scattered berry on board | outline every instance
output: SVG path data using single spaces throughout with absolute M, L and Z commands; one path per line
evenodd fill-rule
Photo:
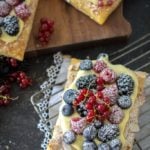
M 12 58 L 8 58 L 6 57 L 0 56 L 0 106 L 6 106 L 11 102 L 17 98 L 11 98 L 11 89 L 14 82 L 16 82 L 20 87 L 20 88 L 24 89 L 32 85 L 32 81 L 30 77 L 28 77 L 26 73 L 24 71 L 25 67 L 22 62 L 20 62 Z M 22 70 L 23 68 L 23 71 L 19 71 Z

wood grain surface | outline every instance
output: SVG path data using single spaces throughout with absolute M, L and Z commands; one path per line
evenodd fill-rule
M 39 4 L 34 22 L 32 31 L 28 45 L 27 52 L 27 53 L 37 51 L 35 52 L 39 52 L 52 51 L 52 47 L 53 48 L 65 47 L 69 45 L 73 45 L 83 43 L 88 44 L 86 43 L 90 43 L 93 41 L 98 41 L 115 38 L 122 37 L 128 37 L 131 33 L 131 26 L 123 16 L 122 9 L 122 3 L 109 18 L 103 26 L 99 25 L 89 18 L 62 0 L 40 0 Z M 55 30 L 48 45 L 44 47 L 40 47 L 35 37 L 37 37 L 36 36 L 38 32 L 39 22 L 40 18 L 45 16 L 55 21 Z

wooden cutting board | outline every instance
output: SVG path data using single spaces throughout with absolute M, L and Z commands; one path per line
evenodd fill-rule
M 68 4 L 62 0 L 40 0 L 34 22 L 33 27 L 28 45 L 27 50 L 27 54 L 31 54 L 33 52 L 49 52 L 55 49 L 56 48 L 60 50 L 68 47 L 70 48 L 71 47 L 67 45 L 73 45 L 71 46 L 80 45 L 82 42 L 82 45 L 91 43 L 95 41 L 99 41 L 109 39 L 115 38 L 128 37 L 131 33 L 131 27 L 127 20 L 123 17 L 122 3 L 109 18 L 106 23 L 102 26 L 99 25 L 95 22 Z M 43 17 L 47 17 L 55 21 L 55 30 L 48 45 L 44 47 L 40 47 L 36 39 L 36 37 L 38 32 L 39 24 L 39 20 Z

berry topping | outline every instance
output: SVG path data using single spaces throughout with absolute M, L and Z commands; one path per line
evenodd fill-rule
M 90 141 L 95 139 L 97 134 L 97 130 L 94 125 L 89 125 L 91 126 L 87 126 L 83 131 L 83 135 L 85 139 L 86 137 L 86 140 Z
M 20 2 L 20 0 L 5 0 L 9 5 L 14 6 L 18 5 Z
M 132 105 L 132 101 L 130 97 L 128 96 L 122 95 L 124 96 L 120 96 L 117 102 L 120 108 L 121 107 L 123 109 L 127 109 L 128 108 Z
M 90 75 L 82 76 L 81 77 L 77 79 L 76 85 L 78 89 L 88 88 L 91 89 L 96 88 L 96 75 L 92 75 L 94 74 Z
M 119 130 L 119 126 L 112 124 L 106 124 L 100 128 L 98 132 L 98 139 L 103 142 L 106 142 L 115 138 L 118 136 L 119 136 L 120 132 Z
M 93 67 L 93 69 L 96 73 L 100 73 L 103 69 L 107 67 L 106 63 L 105 62 L 101 60 L 97 60 Z
M 122 110 L 123 109 L 119 109 L 121 108 L 116 105 L 115 104 L 112 108 L 111 106 L 111 115 L 109 117 L 109 121 L 114 124 L 118 124 L 123 120 L 124 114 Z
M 8 16 L 6 17 L 5 17 L 3 21 L 4 25 L 3 24 L 4 28 L 4 31 L 8 34 L 12 36 L 14 36 L 18 34 L 19 32 L 19 22 L 17 17 L 15 16 Z
M 134 82 L 131 76 L 130 76 L 126 74 L 120 74 L 117 80 L 117 84 L 120 96 L 121 95 L 131 95 L 133 92 L 134 86 Z
M 69 105 L 67 104 L 63 106 L 62 110 L 62 114 L 65 116 L 69 116 L 73 114 L 74 110 L 72 106 L 73 105 Z
M 15 7 L 15 11 L 16 15 L 22 19 L 25 19 L 29 17 L 31 13 L 28 6 L 24 3 L 22 3 L 20 4 Z
M 79 67 L 81 70 L 88 70 L 92 69 L 93 65 L 91 60 L 87 59 L 83 60 L 82 60 Z
M 103 97 L 105 98 L 109 98 L 111 106 L 112 105 L 116 104 L 116 103 L 118 96 L 118 89 L 116 84 L 113 84 L 111 85 L 108 87 L 107 87 L 103 90 L 102 91 Z
M 100 73 L 100 77 L 107 83 L 111 83 L 115 82 L 115 81 L 117 77 L 116 73 L 111 69 L 107 68 L 106 68 Z
M 4 17 L 8 15 L 9 14 L 11 10 L 11 6 L 7 3 L 4 1 L 0 1 L 0 17 Z
M 121 139 L 112 139 L 114 140 L 110 141 L 109 145 L 110 145 L 111 150 L 121 150 L 122 144 L 120 140 Z
M 68 104 L 73 104 L 73 102 L 76 98 L 78 94 L 78 92 L 77 91 L 73 89 L 70 89 L 66 91 L 63 96 L 63 100 Z
M 97 129 L 101 128 L 103 124 L 101 121 L 97 120 L 95 120 L 94 123 L 93 123 L 96 128 Z
M 97 58 L 97 59 L 104 58 L 108 58 L 108 54 L 104 53 L 100 53 Z
M 5 18 L 1 17 L 0 18 L 0 26 L 3 26 L 3 19 Z
M 78 134 L 82 134 L 83 131 L 86 126 L 87 123 L 85 118 L 82 118 L 78 117 L 76 118 L 72 118 L 71 121 L 71 127 L 74 132 Z
M 75 142 L 76 138 L 76 136 L 74 132 L 70 130 L 70 131 L 65 132 L 63 136 L 63 141 L 67 144 L 71 144 Z
M 87 109 L 86 109 L 84 104 L 82 103 L 80 103 L 77 107 L 76 109 L 77 111 L 81 117 L 85 117 L 87 114 Z
M 93 141 L 84 141 L 83 145 L 82 150 L 97 150 L 97 146 L 95 142 Z
M 98 150 L 110 150 L 110 148 L 109 144 L 105 143 L 102 143 L 98 145 Z

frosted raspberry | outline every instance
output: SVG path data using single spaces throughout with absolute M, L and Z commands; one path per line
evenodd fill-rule
M 31 13 L 28 6 L 24 3 L 21 3 L 21 4 L 15 7 L 15 11 L 16 15 L 22 19 L 25 19 L 29 17 Z
M 72 118 L 71 121 L 71 127 L 74 132 L 78 134 L 81 134 L 86 126 L 86 120 L 87 119 L 78 117 L 76 118 Z
M 7 3 L 4 1 L 0 1 L 0 17 L 2 17 L 7 16 L 10 12 L 11 10 L 11 6 Z
M 20 0 L 6 0 L 7 3 L 12 6 L 15 6 L 19 4 Z
M 111 115 L 109 117 L 109 121 L 114 124 L 119 124 L 122 120 L 124 116 L 124 114 L 121 108 L 116 105 L 115 104 L 112 108 L 111 106 Z
M 106 68 L 100 73 L 100 77 L 107 83 L 112 83 L 116 80 L 117 76 L 115 72 L 111 69 L 107 68 Z
M 107 87 L 103 90 L 102 91 L 103 96 L 104 98 L 108 97 L 110 99 L 110 103 L 111 105 L 116 104 L 118 96 L 118 89 L 116 84 L 114 84 L 110 85 L 109 87 Z
M 100 73 L 103 69 L 107 67 L 106 63 L 104 61 L 100 60 L 96 61 L 96 62 L 93 67 L 93 69 L 96 73 Z

